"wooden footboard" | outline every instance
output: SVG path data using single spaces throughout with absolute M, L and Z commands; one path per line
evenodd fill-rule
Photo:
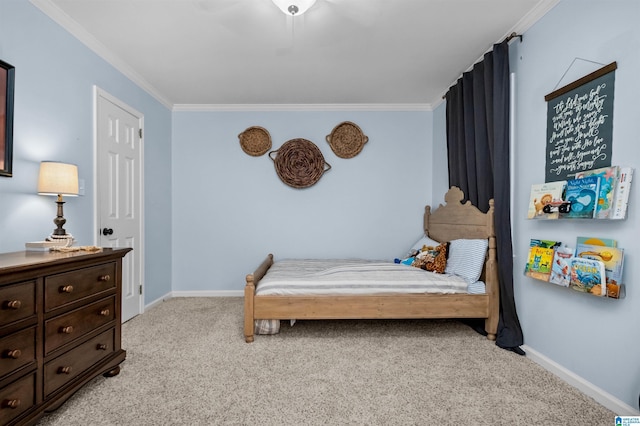
M 262 278 L 273 263 L 273 254 L 269 254 L 266 258 L 254 272 L 253 274 L 248 274 L 246 277 L 246 283 L 244 293 L 244 329 L 245 341 L 250 344 L 254 339 L 254 301 L 256 284 Z

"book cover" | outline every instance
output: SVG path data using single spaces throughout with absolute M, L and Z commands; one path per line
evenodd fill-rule
M 559 241 L 549 240 L 531 239 L 530 242 L 530 247 L 555 248 L 561 246 L 562 243 Z
M 566 181 L 559 181 L 555 182 L 550 182 L 542 184 L 534 184 L 531 187 L 527 219 L 559 219 L 558 210 L 553 208 L 551 212 L 547 213 L 543 211 L 544 207 L 554 201 L 558 201 L 562 200 L 562 196 L 566 185 Z
M 620 297 L 624 297 L 623 292 L 624 294 L 623 285 L 623 284 L 606 283 L 607 294 L 606 295 L 607 297 L 612 298 L 619 299 Z
M 46 252 L 50 251 L 50 249 L 54 247 L 58 247 L 67 245 L 67 241 L 43 241 L 25 242 L 25 251 L 37 251 Z
M 552 248 L 539 247 L 535 246 L 530 248 L 527 266 L 527 270 L 525 271 L 525 275 L 539 280 L 548 281 L 551 273 L 551 267 L 553 260 L 555 250 Z
M 575 175 L 576 178 L 581 178 L 589 176 L 596 176 L 600 177 L 600 185 L 596 207 L 595 219 L 608 219 L 611 215 L 613 211 L 614 194 L 616 189 L 619 171 L 619 166 L 611 166 L 580 172 Z
M 568 212 L 560 212 L 560 218 L 594 218 L 595 215 L 600 185 L 600 176 L 589 176 L 582 178 L 569 180 L 566 185 L 565 200 L 570 203 L 570 208 Z
M 549 282 L 565 287 L 568 287 L 570 283 L 571 273 L 571 263 L 574 251 L 572 248 L 564 246 L 556 249 L 554 255 Z
M 606 296 L 605 270 L 603 262 L 597 260 L 585 258 L 574 257 L 571 262 L 571 274 L 569 287 L 577 291 L 591 294 L 595 296 Z
M 618 298 L 620 287 L 622 283 L 622 278 L 624 262 L 624 250 L 621 248 L 596 245 L 582 244 L 576 245 L 576 252 L 575 257 L 580 258 L 595 259 L 603 262 L 605 269 L 605 279 L 608 291 L 606 291 L 612 295 L 608 297 Z
M 582 237 L 578 236 L 576 242 L 576 246 L 582 244 L 598 245 L 603 246 L 613 247 L 617 247 L 617 240 L 609 238 L 587 237 Z
M 614 196 L 613 211 L 610 217 L 612 219 L 623 219 L 626 217 L 626 213 L 633 173 L 633 169 L 629 167 L 620 167 Z
M 561 246 L 561 242 L 559 241 L 547 240 L 535 239 L 531 239 L 530 242 L 530 247 L 539 247 L 555 249 L 557 247 Z M 526 263 L 524 272 L 526 275 L 529 270 L 529 255 L 527 258 L 527 263 Z

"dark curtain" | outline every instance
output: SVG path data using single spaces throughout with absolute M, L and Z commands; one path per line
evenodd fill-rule
M 446 95 L 446 114 L 449 184 L 460 187 L 470 202 L 484 212 L 488 210 L 491 197 L 495 202 L 495 211 L 497 254 L 500 289 L 500 312 L 496 343 L 500 347 L 523 353 L 519 347 L 523 342 L 523 336 L 516 310 L 513 288 L 513 267 L 510 213 L 509 114 L 510 93 L 509 70 L 509 44 L 505 41 L 494 46 L 493 51 L 486 54 L 481 62 L 475 64 L 472 70 L 464 74 Z

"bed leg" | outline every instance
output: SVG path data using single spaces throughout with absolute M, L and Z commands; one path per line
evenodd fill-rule
M 253 274 L 246 275 L 246 283 L 244 295 L 244 330 L 245 340 L 248 344 L 254 341 L 254 301 L 255 289 L 254 278 Z
M 486 264 L 486 277 L 485 281 L 487 285 L 486 289 L 489 296 L 489 311 L 488 316 L 485 321 L 485 330 L 487 333 L 487 338 L 492 341 L 496 340 L 497 331 L 499 319 L 499 307 L 500 299 L 498 267 L 496 257 L 496 241 L 495 237 L 489 237 L 489 257 Z

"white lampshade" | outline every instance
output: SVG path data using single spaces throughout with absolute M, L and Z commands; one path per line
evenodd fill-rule
M 304 13 L 311 7 L 315 4 L 316 0 L 272 0 L 282 11 L 284 13 L 287 15 L 296 16 L 300 15 Z
M 69 196 L 78 195 L 79 191 L 78 184 L 78 170 L 76 165 L 64 163 L 48 161 L 42 161 L 40 167 L 38 185 L 38 193 L 44 195 L 64 195 Z

